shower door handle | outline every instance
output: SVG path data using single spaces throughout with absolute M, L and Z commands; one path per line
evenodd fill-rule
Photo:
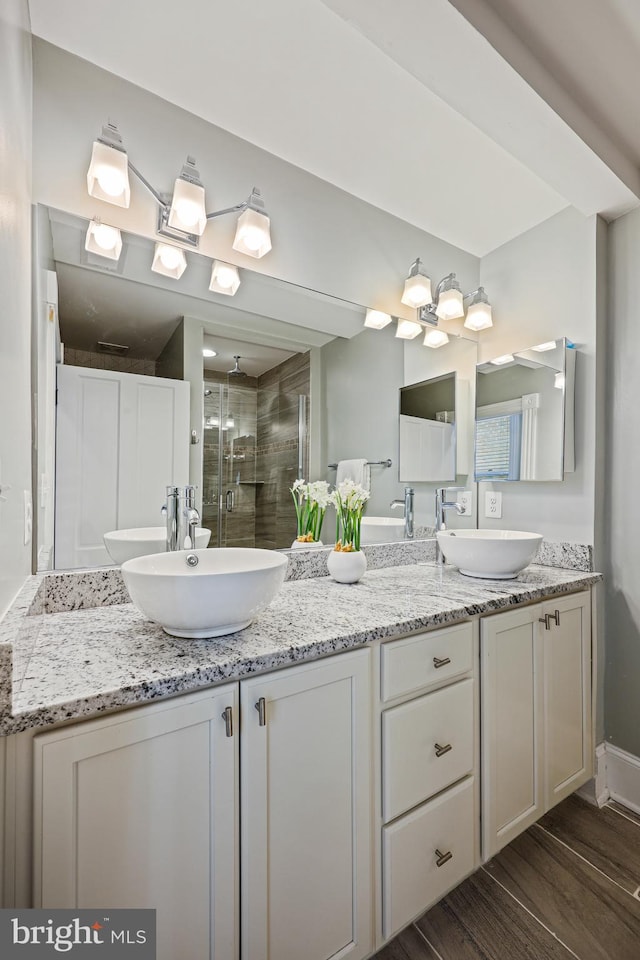
M 233 512 L 235 505 L 235 494 L 233 490 L 228 490 L 226 494 L 225 501 L 225 507 L 227 512 Z

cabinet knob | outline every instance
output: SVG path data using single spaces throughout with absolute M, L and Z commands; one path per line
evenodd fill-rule
M 437 669 L 451 663 L 451 659 L 448 657 L 440 659 L 434 655 L 433 660 L 434 667 Z
M 441 745 L 437 743 L 434 744 L 435 749 L 436 757 L 440 757 L 452 750 L 452 745 L 450 744 Z
M 225 721 L 226 731 L 226 737 L 230 739 L 233 735 L 233 727 L 232 706 L 227 706 L 221 715 L 222 719 Z
M 438 849 L 436 849 L 435 852 L 437 858 L 436 861 L 436 866 L 439 868 L 450 860 L 452 859 L 453 855 L 451 851 L 443 853 Z
M 266 701 L 264 697 L 261 697 L 255 704 L 255 708 L 258 712 L 259 716 L 259 726 L 266 726 Z

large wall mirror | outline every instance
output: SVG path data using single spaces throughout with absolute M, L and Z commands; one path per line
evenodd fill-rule
M 195 482 L 203 525 L 212 530 L 211 545 L 251 545 L 286 549 L 295 535 L 295 515 L 289 488 L 298 476 L 335 482 L 337 460 L 362 457 L 372 461 L 370 515 L 391 516 L 390 502 L 403 495 L 398 473 L 398 390 L 406 382 L 405 343 L 392 332 L 363 329 L 365 307 L 243 269 L 240 288 L 233 298 L 209 291 L 211 259 L 187 252 L 188 269 L 179 281 L 152 272 L 153 241 L 123 233 L 124 250 L 117 263 L 84 250 L 88 221 L 38 205 L 35 209 L 34 250 L 38 308 L 33 322 L 37 350 L 38 412 L 34 441 L 37 453 L 38 501 L 36 520 L 38 570 L 110 564 L 101 535 L 109 529 L 160 525 L 166 484 Z M 51 401 L 62 359 L 66 370 L 58 385 L 56 456 L 56 411 Z M 159 435 L 176 439 L 159 454 L 152 440 Z M 430 375 L 429 359 L 439 351 L 423 350 L 421 373 Z
M 560 481 L 565 473 L 574 470 L 573 398 L 574 394 L 575 348 L 566 338 L 560 338 L 511 354 L 497 357 L 477 366 L 475 436 L 475 481 Z

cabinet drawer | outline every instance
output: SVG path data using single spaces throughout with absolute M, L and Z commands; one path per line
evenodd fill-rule
M 383 932 L 385 939 L 390 937 L 443 896 L 449 890 L 473 871 L 475 864 L 474 779 L 471 777 L 391 825 L 383 827 Z
M 464 674 L 472 669 L 473 649 L 473 623 L 465 623 L 383 644 L 381 648 L 381 700 L 386 701 Z
M 472 771 L 474 755 L 473 690 L 475 681 L 467 679 L 385 711 L 382 716 L 383 820 L 388 822 Z

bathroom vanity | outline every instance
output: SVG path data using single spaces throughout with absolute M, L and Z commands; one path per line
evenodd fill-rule
M 243 632 L 215 641 L 186 641 L 168 637 L 125 602 L 117 571 L 95 572 L 89 588 L 71 575 L 33 582 L 3 626 L 14 631 L 14 690 L 3 723 L 2 754 L 7 785 L 4 894 L 5 905 L 149 906 L 157 909 L 159 959 L 327 960 L 333 957 L 364 959 L 592 774 L 592 593 L 599 575 L 532 565 L 511 582 L 471 581 L 450 568 L 425 563 L 371 570 L 358 585 L 340 585 L 325 577 L 287 582 L 270 608 Z M 81 609 L 99 591 L 111 605 Z

